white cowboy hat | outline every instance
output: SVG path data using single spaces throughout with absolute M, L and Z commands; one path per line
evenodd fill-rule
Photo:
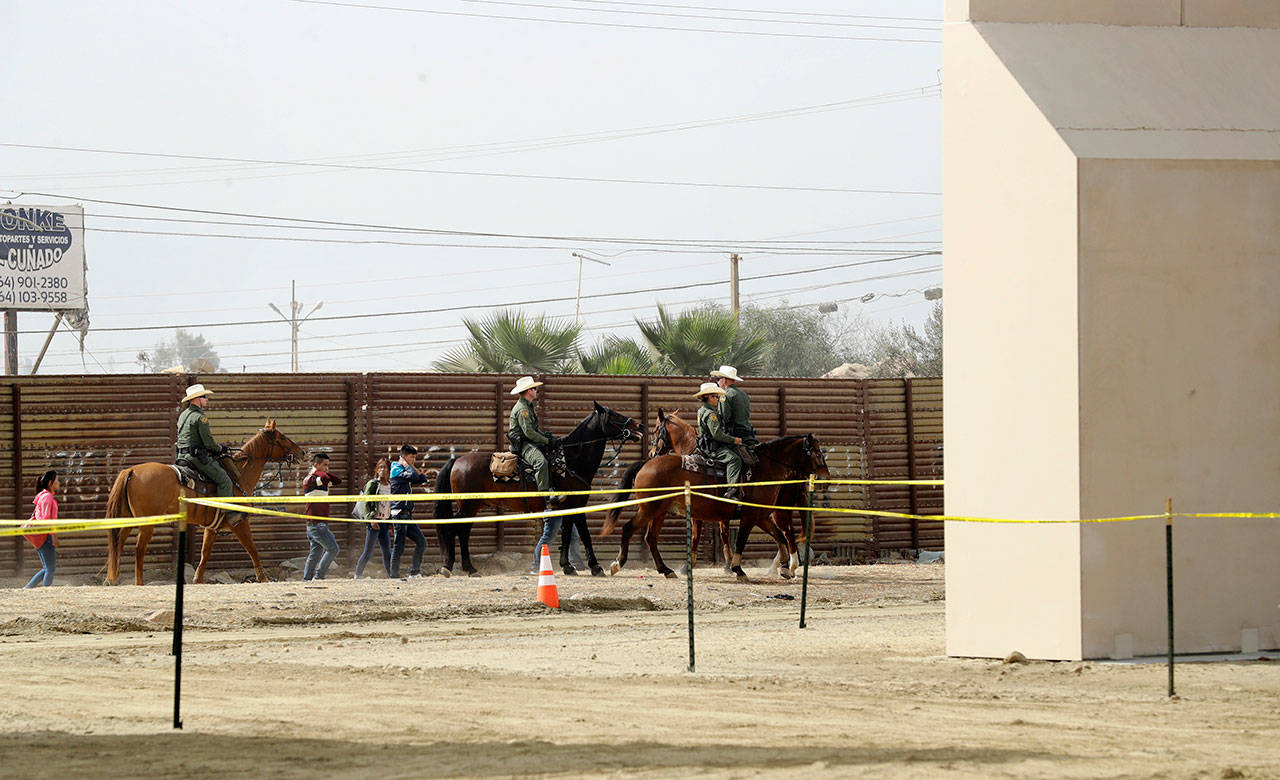
M 510 392 L 511 395 L 520 395 L 529 389 L 542 386 L 545 383 L 535 381 L 532 376 L 525 376 L 518 379 L 515 386 Z
M 739 376 L 735 367 L 727 365 L 723 365 L 717 370 L 710 371 L 710 377 L 726 378 L 735 381 L 743 381 L 741 377 Z
M 186 394 L 180 402 L 185 403 L 195 398 L 205 396 L 211 396 L 214 392 L 206 389 L 202 384 L 195 384 L 187 387 Z
M 699 398 L 703 397 L 704 395 L 713 394 L 721 396 L 726 396 L 726 391 L 713 382 L 705 382 L 700 385 L 699 391 L 694 394 L 694 397 Z

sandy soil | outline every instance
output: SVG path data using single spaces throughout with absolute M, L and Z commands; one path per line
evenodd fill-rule
M 1179 700 L 1166 699 L 1164 666 L 1087 663 L 1008 663 L 944 658 L 942 566 L 899 564 L 852 567 L 814 567 L 809 628 L 797 629 L 800 584 L 762 578 L 740 585 L 713 568 L 697 571 L 697 672 L 688 673 L 684 583 L 633 571 L 610 579 L 560 578 L 563 612 L 551 614 L 532 601 L 535 579 L 511 574 L 479 578 L 188 586 L 181 733 L 171 729 L 173 671 L 169 631 L 147 616 L 172 607 L 172 585 L 0 590 L 0 766 L 5 777 L 348 776 L 376 778 L 478 776 L 740 777 L 766 775 L 1009 777 L 1280 777 L 1280 663 L 1186 664 L 1178 667 Z

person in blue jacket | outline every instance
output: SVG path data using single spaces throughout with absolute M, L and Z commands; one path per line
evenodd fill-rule
M 420 577 L 422 560 L 426 549 L 426 538 L 419 526 L 412 522 L 414 501 L 391 501 L 391 522 L 394 528 L 390 577 L 399 579 L 401 558 L 404 551 L 406 537 L 412 539 L 415 545 L 409 577 Z M 425 485 L 428 481 L 427 477 L 415 468 L 418 449 L 405 443 L 400 449 L 400 457 L 390 468 L 390 492 L 391 496 L 411 494 L 414 485 Z

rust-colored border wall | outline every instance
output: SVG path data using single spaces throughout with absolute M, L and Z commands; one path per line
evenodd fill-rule
M 202 381 L 216 391 L 210 412 L 216 437 L 227 443 L 242 443 L 269 417 L 305 449 L 330 451 L 334 468 L 354 491 L 367 479 L 375 461 L 407 442 L 420 447 L 427 469 L 436 469 L 451 455 L 501 445 L 512 398 L 507 392 L 515 376 L 381 373 L 373 374 L 223 374 L 200 377 L 165 375 L 0 377 L 0 514 L 28 515 L 36 477 L 50 467 L 64 472 L 60 513 L 66 517 L 102 517 L 113 476 L 124 467 L 149 460 L 172 461 L 178 400 L 187 381 Z M 764 437 L 812 432 L 823 442 L 834 477 L 871 479 L 942 478 L 941 379 L 846 380 L 753 378 L 742 386 L 752 395 L 753 421 Z M 567 433 L 597 401 L 651 425 L 659 409 L 694 411 L 691 393 L 698 380 L 679 377 L 544 375 L 543 422 L 558 433 Z M 819 511 L 815 516 L 815 551 L 838 555 L 870 555 L 911 548 L 942 549 L 942 523 L 881 520 Z M 819 496 L 822 505 L 934 514 L 943 511 L 940 488 L 843 486 Z M 266 562 L 275 563 L 307 553 L 302 523 L 264 518 L 254 522 L 254 534 Z M 106 563 L 103 534 L 67 535 L 60 550 L 59 571 L 97 574 Z M 479 524 L 473 532 L 473 552 L 530 548 L 536 535 L 533 523 Z M 261 492 L 266 495 L 297 494 L 302 469 L 269 470 Z M 248 560 L 233 538 L 218 539 L 212 569 L 247 568 Z M 626 463 L 642 457 L 644 443 L 628 443 L 615 464 L 599 473 L 596 488 L 614 487 Z M 20 540 L 0 544 L 0 571 L 13 571 L 33 561 Z M 165 567 L 174 554 L 171 530 L 161 527 L 152 541 L 147 561 Z M 345 559 L 360 548 L 364 528 L 353 524 L 338 535 Z M 663 546 L 675 550 L 683 545 L 682 523 L 664 529 Z M 748 554 L 771 555 L 772 543 L 755 534 Z M 615 554 L 616 538 L 599 544 L 602 559 Z M 351 507 L 334 505 L 334 516 L 345 514 Z M 713 555 L 709 534 L 703 556 Z M 131 546 L 123 569 L 132 568 Z

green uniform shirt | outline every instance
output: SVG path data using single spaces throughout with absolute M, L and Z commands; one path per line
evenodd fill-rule
M 739 437 L 748 437 L 754 435 L 755 431 L 750 421 L 750 402 L 747 394 L 732 384 L 726 390 L 726 396 L 720 406 L 724 409 L 725 425 L 730 432 Z
M 202 409 L 194 405 L 188 405 L 179 416 L 177 426 L 177 449 L 182 450 L 189 450 L 197 448 L 202 448 L 209 451 L 211 455 L 216 455 L 222 448 L 212 435 L 209 423 Z
M 533 403 L 524 398 L 520 398 L 513 407 L 510 414 L 508 433 L 510 434 L 518 432 L 526 442 L 538 445 L 547 445 L 550 440 L 543 432 L 538 429 L 538 418 Z
M 715 406 L 714 408 L 704 400 L 698 411 L 698 427 L 700 435 L 707 436 L 718 442 L 731 445 L 735 443 L 734 438 L 726 432 L 722 416 Z

